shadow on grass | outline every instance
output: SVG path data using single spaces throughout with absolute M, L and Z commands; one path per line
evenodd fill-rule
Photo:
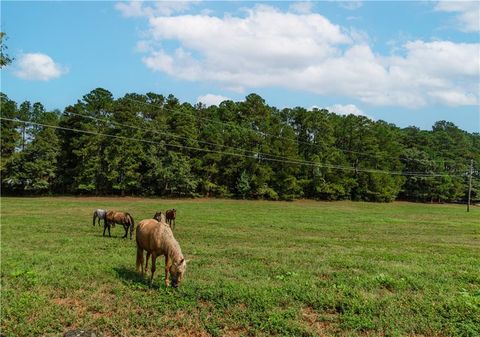
M 122 239 L 126 240 L 128 238 L 125 238 L 122 236 L 113 235 L 111 236 L 106 235 L 104 236 L 101 234 L 95 234 L 92 236 L 97 237 L 101 237 L 115 239 Z
M 160 289 L 161 287 L 158 283 L 157 285 L 154 278 L 153 286 L 150 286 L 149 279 L 146 277 L 142 277 L 142 275 L 131 269 L 123 267 L 115 267 L 114 269 L 118 277 L 124 280 L 124 284 L 125 283 L 134 288 L 149 289 L 147 288 L 154 289 Z

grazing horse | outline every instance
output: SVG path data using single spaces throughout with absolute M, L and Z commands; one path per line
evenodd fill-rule
M 166 220 L 168 223 L 170 227 L 173 230 L 175 226 L 176 222 L 175 223 L 176 215 L 176 209 L 170 209 L 172 210 L 168 210 L 165 212 Z
M 108 227 L 108 232 L 110 237 L 110 228 L 111 224 L 116 224 L 114 223 L 122 224 L 125 230 L 125 234 L 122 238 L 127 238 L 128 229 L 130 226 L 130 239 L 132 239 L 132 236 L 134 228 L 134 221 L 131 215 L 128 213 L 112 211 L 108 211 L 106 214 L 105 219 L 105 223 L 104 227 L 103 236 L 105 236 L 105 231 Z
M 95 222 L 97 218 L 98 220 L 98 225 L 100 225 L 100 220 L 103 219 L 104 221 L 104 226 L 105 224 L 105 216 L 107 212 L 106 210 L 100 209 L 96 209 L 93 214 L 93 226 L 95 226 Z
M 151 270 L 150 285 L 152 285 L 154 273 L 156 269 L 156 258 L 161 255 L 165 256 L 165 285 L 167 288 L 170 284 L 169 273 L 172 278 L 172 286 L 176 288 L 182 280 L 186 270 L 186 261 L 182 253 L 179 245 L 174 237 L 171 229 L 164 221 L 160 222 L 153 219 L 144 219 L 138 225 L 136 231 L 137 254 L 136 261 L 136 267 L 137 271 L 141 270 L 143 276 L 148 266 L 148 259 L 151 254 L 152 258 L 152 265 Z M 143 264 L 144 260 L 144 249 L 147 253 L 147 262 L 144 269 Z
M 154 216 L 153 215 L 153 219 L 159 222 L 159 223 L 163 223 L 163 224 L 167 225 L 166 223 L 165 214 L 160 211 L 161 212 L 156 212 Z M 148 270 L 148 261 L 150 257 L 150 253 L 148 252 L 147 251 L 145 266 L 145 270 Z

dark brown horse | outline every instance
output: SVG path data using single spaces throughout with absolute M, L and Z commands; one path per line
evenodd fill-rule
M 171 210 L 167 210 L 165 213 L 166 220 L 172 230 L 174 229 L 176 222 L 175 223 L 176 217 L 176 209 L 169 209 Z
M 110 227 L 111 225 L 116 223 L 118 224 L 122 224 L 125 230 L 125 234 L 122 238 L 126 238 L 128 233 L 128 229 L 130 226 L 130 239 L 132 239 L 132 235 L 134 230 L 134 221 L 131 215 L 128 213 L 113 211 L 108 211 L 105 216 L 105 223 L 104 227 L 103 236 L 105 236 L 105 231 L 108 227 L 108 232 L 110 237 Z

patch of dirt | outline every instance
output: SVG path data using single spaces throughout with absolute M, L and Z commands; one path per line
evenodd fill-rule
M 228 327 L 230 328 L 225 328 L 222 332 L 222 336 L 225 337 L 237 337 L 246 336 L 248 335 L 248 331 L 244 328 L 240 327 Z
M 333 334 L 337 330 L 336 328 L 337 324 L 336 323 L 338 319 L 338 314 L 329 313 L 319 314 L 310 307 L 307 307 L 302 309 L 301 313 L 303 322 L 305 322 L 316 336 L 323 337 L 329 336 Z
M 97 311 L 92 314 L 92 318 L 95 320 L 97 320 L 104 317 L 111 317 L 112 315 L 112 313 L 110 312 L 101 312 Z
M 77 317 L 81 317 L 85 316 L 85 312 L 87 311 L 87 307 L 84 302 L 76 298 L 54 298 L 51 302 L 55 304 L 63 307 L 69 310 L 70 310 L 74 311 Z

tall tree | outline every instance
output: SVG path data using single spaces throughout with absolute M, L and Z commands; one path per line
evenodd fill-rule
M 13 60 L 13 58 L 8 55 L 6 51 L 8 48 L 5 43 L 5 41 L 7 38 L 6 33 L 2 32 L 0 32 L 0 68 L 2 68 L 6 66 L 12 62 Z
M 37 123 L 29 130 L 29 137 L 31 141 L 27 143 L 22 151 L 15 153 L 13 159 L 8 163 L 5 181 L 8 186 L 8 190 L 18 193 L 27 193 L 31 194 L 48 193 L 52 192 L 58 176 L 57 167 L 57 162 L 59 154 L 59 140 L 58 135 L 54 127 L 58 125 L 59 115 L 59 111 L 49 112 L 46 111 L 41 103 L 35 103 L 33 106 L 31 120 Z

